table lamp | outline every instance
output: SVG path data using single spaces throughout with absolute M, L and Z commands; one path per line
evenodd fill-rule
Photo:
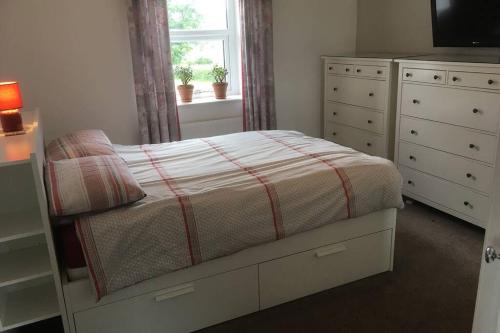
M 19 84 L 16 82 L 0 82 L 0 119 L 3 131 L 7 135 L 24 134 L 22 119 L 19 109 L 23 107 Z

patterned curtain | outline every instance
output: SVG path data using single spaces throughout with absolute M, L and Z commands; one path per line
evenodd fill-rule
M 167 9 L 166 0 L 131 0 L 129 11 L 129 25 L 138 113 L 140 136 L 143 144 L 158 143 L 180 140 L 180 129 L 178 117 L 174 78 L 171 59 Z
M 240 0 L 242 44 L 243 101 L 244 123 L 244 130 L 267 130 L 276 129 L 276 118 L 274 88 L 273 57 L 273 34 L 272 11 L 272 0 Z

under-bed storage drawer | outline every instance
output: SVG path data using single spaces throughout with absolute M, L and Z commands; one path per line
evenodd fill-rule
M 77 333 L 91 333 L 104 332 L 108 333 L 137 332 L 157 333 L 189 332 L 253 312 L 259 311 L 258 288 L 258 270 L 257 265 L 253 266 L 195 281 L 194 282 L 103 306 L 77 313 L 74 316 Z
M 282 258 L 264 263 L 259 265 L 260 293 L 260 301 L 261 309 L 267 308 L 308 295 L 372 275 L 391 270 L 391 247 L 392 229 L 373 234 Z

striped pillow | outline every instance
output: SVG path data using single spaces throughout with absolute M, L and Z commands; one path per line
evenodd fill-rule
M 103 156 L 95 156 L 47 162 L 45 173 L 50 211 L 52 216 L 62 216 L 103 211 L 138 201 L 146 195 L 136 180 L 130 172 L 125 162 L 117 155 L 107 155 Z
M 83 130 L 68 134 L 54 140 L 47 146 L 46 151 L 47 160 L 57 161 L 59 160 L 83 157 L 89 156 L 110 155 L 115 153 L 111 142 L 102 130 Z

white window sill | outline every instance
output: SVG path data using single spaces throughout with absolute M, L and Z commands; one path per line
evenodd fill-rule
M 190 106 L 198 107 L 214 105 L 215 104 L 230 103 L 241 102 L 242 100 L 242 96 L 240 95 L 231 95 L 224 99 L 216 99 L 215 97 L 193 98 L 193 102 L 181 102 L 179 98 L 178 104 L 179 110 L 181 110 L 189 107 Z

